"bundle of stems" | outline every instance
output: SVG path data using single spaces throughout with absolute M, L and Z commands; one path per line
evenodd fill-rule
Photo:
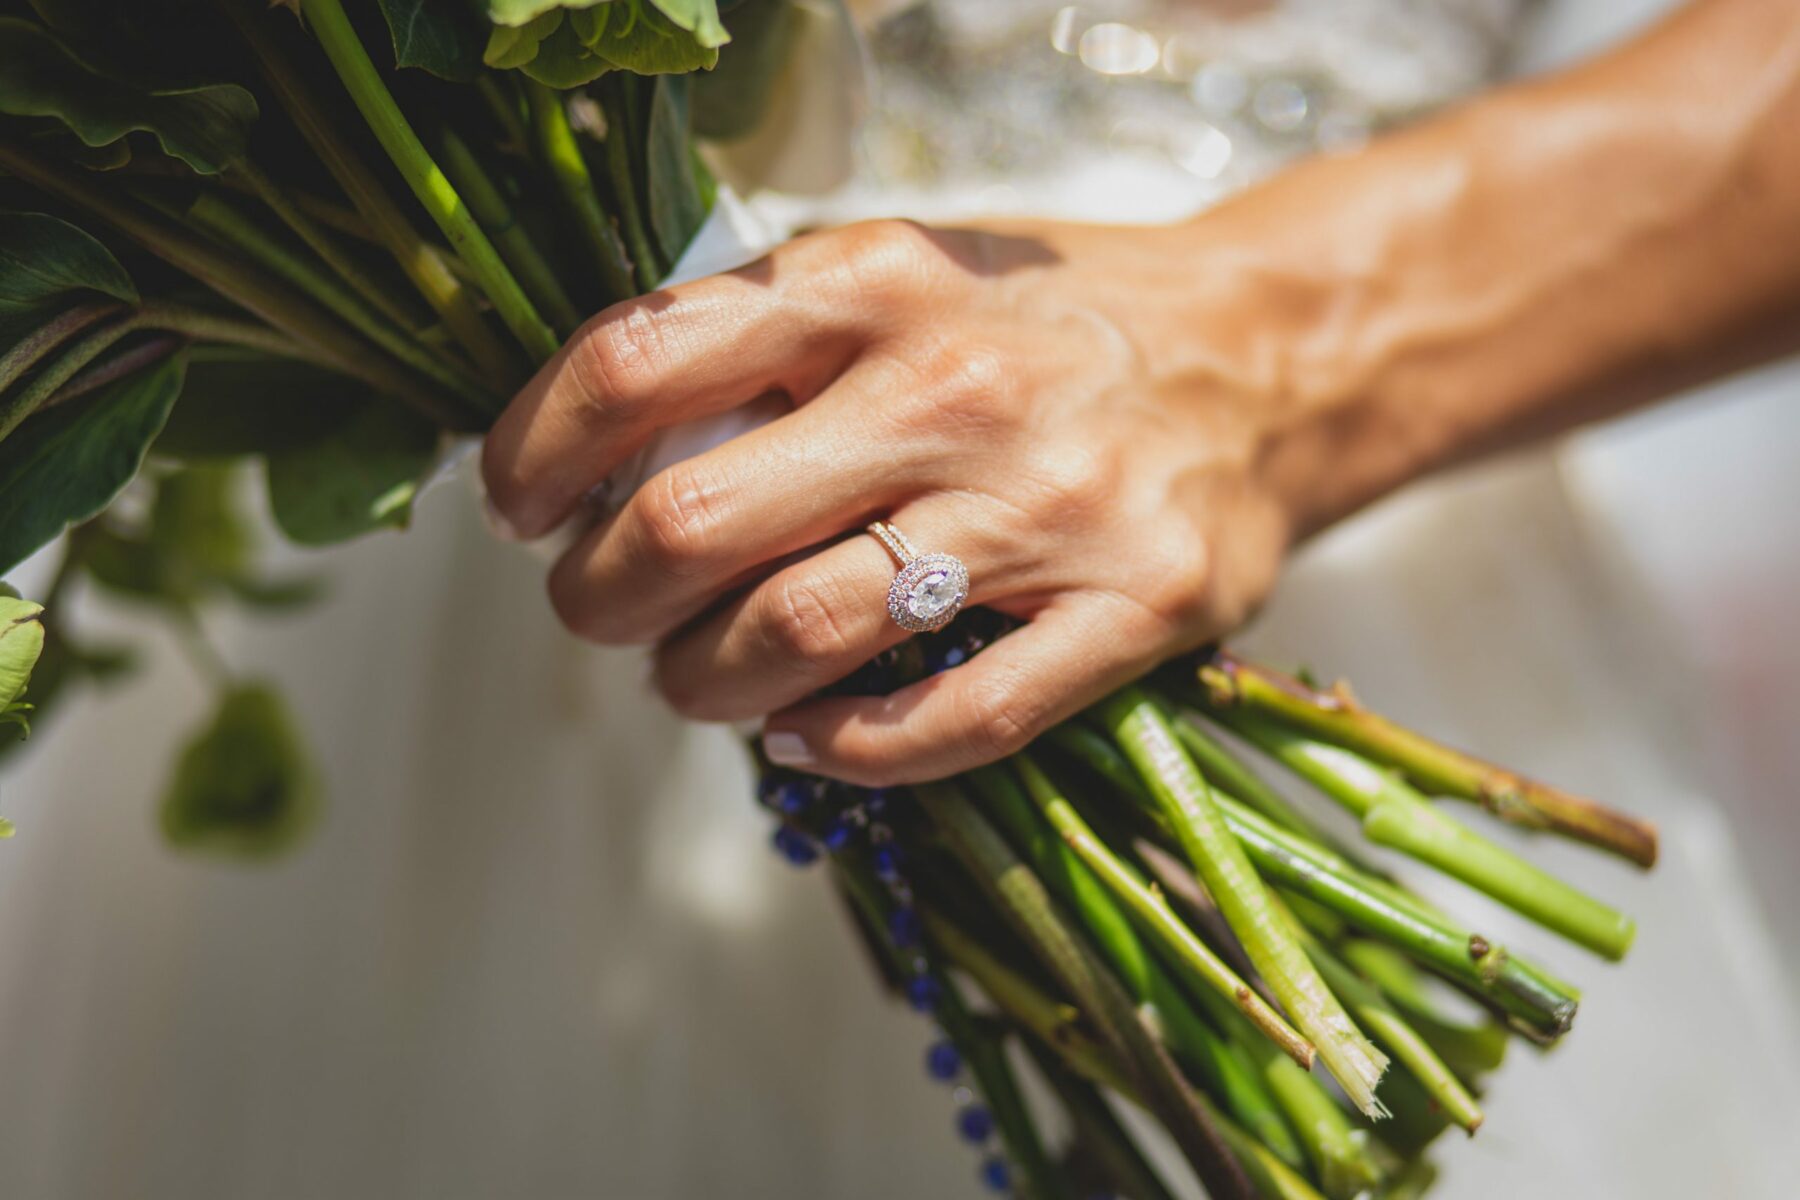
M 1139 1144 L 1117 1106 L 1136 1107 L 1153 1117 L 1209 1196 L 1289 1199 L 1421 1196 L 1434 1174 L 1424 1151 L 1444 1128 L 1480 1129 L 1480 1092 L 1513 1035 L 1547 1046 L 1571 1030 L 1580 995 L 1546 969 L 1464 924 L 1321 832 L 1317 820 L 1250 766 L 1244 751 L 1260 752 L 1358 818 L 1365 837 L 1478 889 L 1608 961 L 1627 952 L 1630 920 L 1448 818 L 1410 784 L 1443 777 L 1405 774 L 1393 757 L 1372 761 L 1364 729 L 1376 727 L 1405 763 L 1449 761 L 1456 753 L 1358 706 L 1353 726 L 1289 715 L 1280 704 L 1239 701 L 1218 686 L 1221 671 L 1293 694 L 1315 694 L 1296 679 L 1214 651 L 1115 693 L 1006 761 L 903 793 L 869 792 L 763 765 L 762 798 L 780 814 L 776 843 L 798 862 L 825 852 L 888 984 L 934 1016 L 990 1102 L 1022 1195 L 1068 1197 L 1078 1174 L 1086 1191 L 1156 1199 L 1181 1193 L 1163 1152 Z M 876 691 L 931 671 L 949 645 L 974 652 L 1005 628 L 972 613 L 916 650 L 894 652 L 851 686 Z M 1028 1062 L 1043 1078 L 1069 1140 L 1059 1160 L 1013 1072 Z M 1649 825 L 1579 802 L 1593 817 L 1579 832 L 1548 821 L 1532 827 L 1578 836 L 1599 827 L 1654 833 Z M 1024 1058 L 994 1054 L 994 1040 L 1014 1042 Z M 1521 777 L 1485 767 L 1516 790 Z M 1532 795 L 1567 796 L 1534 783 Z

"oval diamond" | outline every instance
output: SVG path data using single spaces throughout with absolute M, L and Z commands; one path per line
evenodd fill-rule
M 957 588 L 948 573 L 943 571 L 934 571 L 918 582 L 909 593 L 906 602 L 907 609 L 914 617 L 922 621 L 932 621 L 958 601 Z

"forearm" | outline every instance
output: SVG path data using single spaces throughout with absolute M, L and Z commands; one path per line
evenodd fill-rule
M 1569 73 L 1505 90 L 1348 158 L 1314 160 L 1196 222 L 1210 284 L 1238 301 L 1209 325 L 1203 370 L 1239 375 L 1272 401 L 1261 452 L 1267 479 L 1287 500 L 1299 535 L 1322 526 L 1421 473 L 1529 432 L 1550 432 L 1791 345 L 1800 325 L 1800 17 L 1786 0 L 1711 0 L 1694 6 L 1632 44 Z

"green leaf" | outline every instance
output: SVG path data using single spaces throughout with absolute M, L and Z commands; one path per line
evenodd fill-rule
M 291 540 L 305 545 L 324 545 L 350 539 L 385 526 L 405 526 L 420 478 L 431 465 L 437 439 L 436 427 L 397 404 L 380 400 L 359 406 L 322 437 L 310 443 L 269 456 L 267 466 L 269 497 L 276 522 Z
M 681 74 L 713 67 L 719 59 L 718 47 L 705 45 L 691 32 L 677 27 L 654 9 L 644 8 L 635 0 L 617 0 L 632 4 L 636 20 L 612 18 L 592 47 L 592 53 L 606 60 L 615 67 L 643 75 Z
M 185 746 L 161 805 L 161 826 L 170 843 L 186 849 L 240 858 L 266 858 L 292 848 L 316 820 L 321 802 L 315 774 L 281 697 L 264 684 L 250 683 L 234 686 L 225 694 L 211 723 Z
M 611 2 L 615 0 L 573 0 L 569 3 L 562 0 L 487 0 L 487 11 L 489 19 L 496 25 L 514 27 L 524 25 L 558 9 L 578 9 Z
M 715 69 L 693 78 L 693 115 L 695 131 L 704 138 L 725 141 L 746 137 L 759 126 L 769 107 L 775 86 L 793 55 L 802 12 L 795 0 L 765 0 L 732 10 L 733 39 L 730 50 L 721 54 Z
M 472 82 L 480 71 L 483 57 L 484 31 L 478 15 L 461 5 L 446 3 L 442 0 L 378 0 L 392 40 L 396 67 L 417 67 L 442 78 L 457 82 Z
M 730 37 L 720 20 L 716 0 L 650 0 L 660 12 L 679 28 L 693 35 L 696 41 L 703 47 L 716 48 L 730 42 Z
M 6 572 L 73 523 L 83 521 L 102 511 L 137 473 L 147 449 L 163 425 L 182 387 L 184 359 L 180 354 L 117 381 L 91 395 L 51 409 L 24 423 L 0 445 L 0 573 Z
M 34 602 L 8 597 L 0 597 L 0 710 L 10 709 L 23 694 L 44 646 L 45 633 L 41 618 L 44 609 Z
M 5 352 L 40 325 L 83 300 L 100 294 L 133 305 L 140 297 L 118 260 L 98 241 L 79 228 L 56 217 L 40 213 L 0 212 L 0 354 Z
M 299 577 L 271 580 L 240 577 L 223 581 L 233 596 L 247 607 L 272 612 L 287 611 L 310 604 L 324 594 L 325 588 L 323 580 L 315 577 Z
M 339 426 L 360 405 L 368 403 L 372 394 L 343 376 L 309 364 L 210 348 L 192 350 L 180 401 L 151 449 L 157 456 L 192 462 L 279 452 L 314 442 Z
M 537 43 L 535 54 L 518 68 L 531 78 L 557 90 L 565 90 L 585 85 L 614 68 L 613 64 L 581 43 L 573 25 L 565 21 L 558 24 L 554 31 Z
M 67 684 L 82 677 L 104 683 L 128 672 L 135 664 L 135 658 L 127 649 L 117 646 L 75 646 L 54 627 L 45 627 L 42 650 L 30 679 L 29 695 L 34 718 L 40 721 L 47 710 L 53 709 L 55 702 Z M 28 731 L 23 725 L 0 725 L 0 761 L 25 741 Z
M 705 219 L 707 211 L 690 148 L 687 78 L 673 76 L 654 80 L 646 146 L 648 205 L 651 224 L 665 261 L 675 263 Z
M 216 174 L 244 155 L 248 133 L 259 113 L 252 94 L 230 83 L 161 91 L 135 87 L 89 70 L 37 24 L 14 18 L 0 18 L 0 114 L 59 119 L 89 147 L 106 146 L 134 132 L 150 133 L 165 152 L 202 174 Z

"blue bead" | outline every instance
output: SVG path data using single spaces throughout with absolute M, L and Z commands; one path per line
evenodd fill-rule
M 771 805 L 783 814 L 792 815 L 800 813 L 806 807 L 809 797 L 806 787 L 797 781 L 788 781 L 777 786 L 772 793 Z
M 814 843 L 802 833 L 786 825 L 777 827 L 771 839 L 772 845 L 791 864 L 798 867 L 809 865 L 818 858 L 818 850 Z
M 981 1104 L 972 1104 L 961 1112 L 958 1117 L 958 1128 L 962 1137 L 973 1143 L 985 1142 L 993 1133 L 994 1123 L 991 1111 Z
M 965 660 L 966 654 L 965 650 L 959 646 L 953 646 L 944 653 L 942 660 L 946 667 L 953 667 L 959 665 Z
M 874 853 L 874 865 L 877 875 L 884 881 L 890 881 L 898 877 L 901 854 L 897 847 L 890 844 L 882 844 Z
M 889 918 L 889 932 L 891 940 L 898 948 L 905 949 L 915 946 L 919 941 L 922 934 L 922 922 L 916 910 L 910 907 L 901 907 L 895 909 Z
M 940 1041 L 929 1047 L 926 1056 L 926 1065 L 929 1075 L 936 1080 L 947 1081 L 954 1079 L 961 1069 L 961 1055 L 953 1044 L 947 1041 Z
M 888 789 L 872 789 L 867 794 L 865 801 L 866 811 L 873 816 L 885 811 L 892 795 Z
M 936 980 L 928 975 L 920 975 L 911 980 L 907 986 L 907 996 L 910 1005 L 917 1011 L 928 1012 L 935 1008 L 940 998 L 941 990 Z
M 1010 1171 L 1004 1159 L 997 1157 L 990 1157 L 983 1162 L 980 1173 L 982 1181 L 986 1187 L 995 1192 L 1007 1192 L 1010 1186 Z
M 853 827 L 845 822 L 839 821 L 833 823 L 824 833 L 822 840 L 827 850 L 833 853 L 843 850 L 850 842 L 855 831 Z

